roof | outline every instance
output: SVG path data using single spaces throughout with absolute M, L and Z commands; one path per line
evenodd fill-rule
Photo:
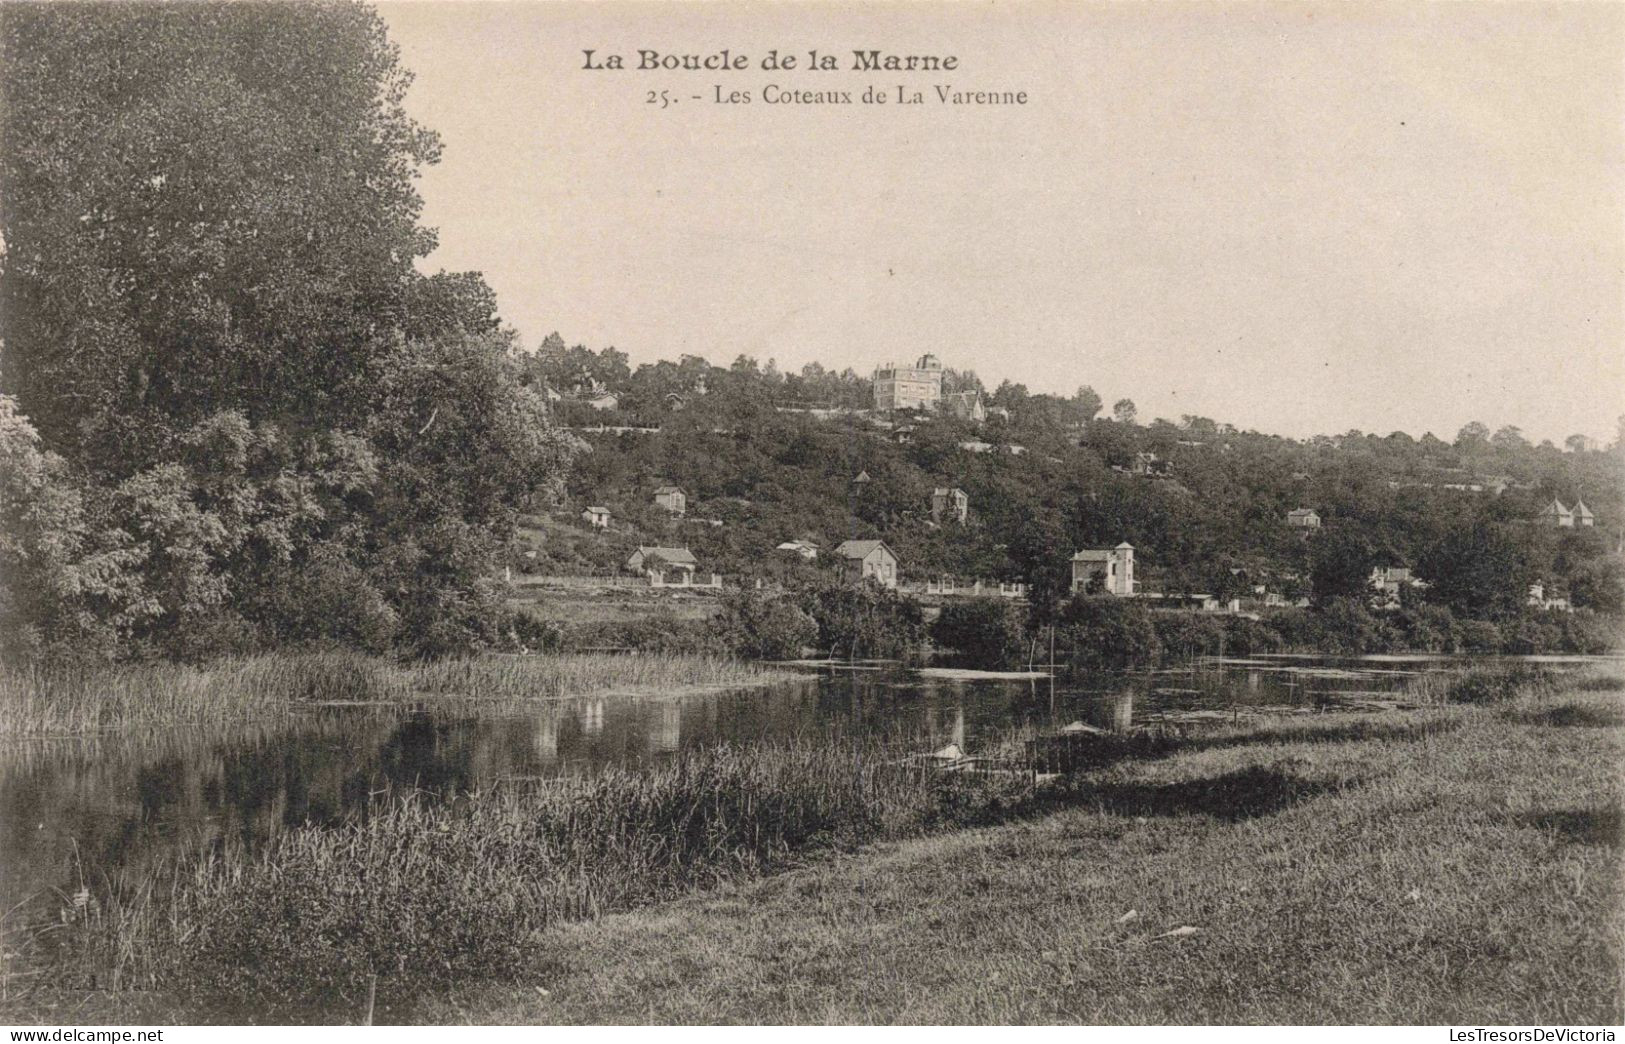
M 1294 516 L 1303 517 L 1316 514 L 1316 513 L 1313 509 L 1305 508 L 1298 508 L 1289 512 L 1289 516 Z
M 1561 514 L 1566 514 L 1570 513 L 1570 509 L 1564 506 L 1560 500 L 1554 499 L 1552 503 L 1545 508 L 1544 511 L 1555 511 Z
M 681 487 L 667 485 L 656 488 L 654 492 L 655 496 L 665 495 L 673 493 L 682 493 Z
M 1573 514 L 1584 517 L 1594 517 L 1593 513 L 1583 502 L 1583 500 L 1578 500 L 1572 510 Z
M 697 559 L 689 549 L 654 546 L 643 546 L 639 545 L 637 552 L 642 554 L 646 561 L 650 558 L 658 558 L 672 565 L 697 565 Z
M 585 510 L 592 513 L 603 513 L 607 514 L 611 511 L 605 506 L 593 505 L 595 506 L 588 506 Z
M 968 496 L 963 490 L 956 487 L 936 487 L 933 491 L 933 496 L 950 496 L 954 494 L 958 494 L 964 496 Z
M 881 540 L 847 540 L 836 547 L 835 553 L 840 556 L 851 559 L 864 559 L 878 549 L 883 549 L 895 559 L 895 553 Z

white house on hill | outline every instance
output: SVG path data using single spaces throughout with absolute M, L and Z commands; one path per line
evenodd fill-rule
M 1134 548 L 1130 543 L 1124 542 L 1109 550 L 1081 550 L 1072 557 L 1072 593 L 1089 592 L 1092 587 L 1100 593 L 1127 598 L 1136 594 L 1136 582 L 1134 578 Z
M 888 588 L 896 588 L 898 580 L 898 558 L 882 540 L 847 540 L 835 548 L 838 575 L 844 580 L 872 579 Z

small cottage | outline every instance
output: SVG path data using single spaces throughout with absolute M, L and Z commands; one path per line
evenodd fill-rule
M 1299 508 L 1289 512 L 1287 516 L 1287 524 L 1292 527 L 1306 529 L 1318 529 L 1321 525 L 1321 517 L 1313 509 Z
M 611 511 L 605 506 L 589 506 L 581 514 L 581 518 L 596 528 L 608 528 L 611 520 Z
M 1071 558 L 1072 572 L 1072 593 L 1096 593 L 1128 598 L 1135 594 L 1134 563 L 1134 547 L 1126 541 L 1110 550 L 1087 549 L 1078 552 Z
M 898 558 L 882 540 L 847 540 L 834 549 L 837 557 L 837 571 L 842 580 L 849 581 L 871 579 L 888 588 L 896 588 L 898 579 Z
M 960 488 L 938 487 L 933 490 L 931 501 L 931 513 L 933 521 L 940 525 L 946 518 L 963 525 L 968 517 L 968 495 Z
M 667 485 L 656 488 L 653 497 L 653 502 L 667 511 L 674 516 L 681 517 L 686 513 L 686 495 L 679 487 Z
M 698 565 L 696 558 L 690 549 L 653 546 L 639 546 L 626 562 L 626 567 L 629 571 L 646 575 L 670 572 L 692 576 Z
M 818 557 L 819 549 L 817 545 L 809 541 L 803 540 L 796 540 L 782 543 L 777 546 L 776 550 L 797 555 L 807 561 L 813 561 Z

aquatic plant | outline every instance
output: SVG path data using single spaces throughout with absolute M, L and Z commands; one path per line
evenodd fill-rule
M 747 687 L 789 678 L 788 672 L 720 657 L 673 654 L 569 654 L 525 656 L 492 654 L 404 664 L 355 651 L 274 654 L 214 661 L 205 665 L 34 665 L 0 669 L 0 736 L 71 734 L 171 725 L 229 725 L 289 717 L 301 706 L 354 703 L 391 703 L 410 706 L 428 699 L 453 699 L 476 704 L 505 703 L 616 691 L 668 692 L 679 687 Z

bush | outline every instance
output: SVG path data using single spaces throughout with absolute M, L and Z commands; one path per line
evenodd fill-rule
M 1491 621 L 1469 619 L 1460 621 L 1459 626 L 1460 639 L 1458 647 L 1461 651 L 1475 653 L 1495 653 L 1501 650 L 1502 642 L 1501 629 Z
M 1226 651 L 1241 656 L 1246 656 L 1279 651 L 1284 644 L 1281 635 L 1266 623 L 1243 616 L 1229 616 L 1224 619 Z
M 564 637 L 565 647 L 572 651 L 611 649 L 627 649 L 636 651 L 720 656 L 728 654 L 727 646 L 711 621 L 682 618 L 663 608 L 661 612 L 631 620 L 600 622 L 570 627 Z
M 1561 648 L 1568 652 L 1590 655 L 1601 655 L 1616 651 L 1625 637 L 1622 633 L 1622 621 L 1617 617 L 1605 616 L 1585 610 L 1578 610 L 1571 614 L 1566 614 L 1559 625 L 1562 633 Z
M 1158 640 L 1165 656 L 1185 659 L 1221 654 L 1227 635 L 1225 623 L 1217 617 L 1192 612 L 1158 613 L 1153 621 Z
M 978 666 L 1002 667 L 1019 663 L 1025 655 L 1025 633 L 1027 613 L 1023 607 L 1009 600 L 1000 598 L 980 598 L 946 605 L 931 628 L 931 637 L 936 644 L 959 653 Z
M 921 654 L 927 634 L 920 603 L 870 581 L 854 584 L 832 584 L 806 588 L 796 596 L 797 604 L 817 623 L 819 644 L 834 655 L 852 658 L 912 658 Z
M 1281 637 L 1284 648 L 1292 650 L 1318 650 L 1325 635 L 1321 615 L 1302 608 L 1290 608 L 1270 612 L 1264 619 L 1265 624 Z
M 786 600 L 767 597 L 753 591 L 744 590 L 727 593 L 722 600 L 722 610 L 715 622 L 715 628 L 723 644 L 736 655 L 754 659 L 789 659 L 801 656 L 804 648 L 814 643 L 818 636 L 818 625 L 805 611 Z
M 1058 642 L 1075 669 L 1119 669 L 1151 665 L 1161 651 L 1157 633 L 1149 611 L 1140 604 L 1120 598 L 1085 596 L 1073 597 L 1062 609 L 1058 629 Z
M 1517 655 L 1532 655 L 1563 650 L 1564 646 L 1564 632 L 1556 618 L 1561 614 L 1543 612 L 1527 614 L 1507 623 L 1502 638 L 1503 651 Z
M 1325 652 L 1352 655 L 1386 651 L 1397 644 L 1393 630 L 1388 623 L 1369 610 L 1361 598 L 1334 598 L 1320 612 L 1322 633 L 1319 648 Z
M 1455 618 L 1447 606 L 1424 603 L 1402 608 L 1393 618 L 1405 647 L 1410 650 L 1432 652 L 1454 652 L 1461 644 L 1461 630 Z

